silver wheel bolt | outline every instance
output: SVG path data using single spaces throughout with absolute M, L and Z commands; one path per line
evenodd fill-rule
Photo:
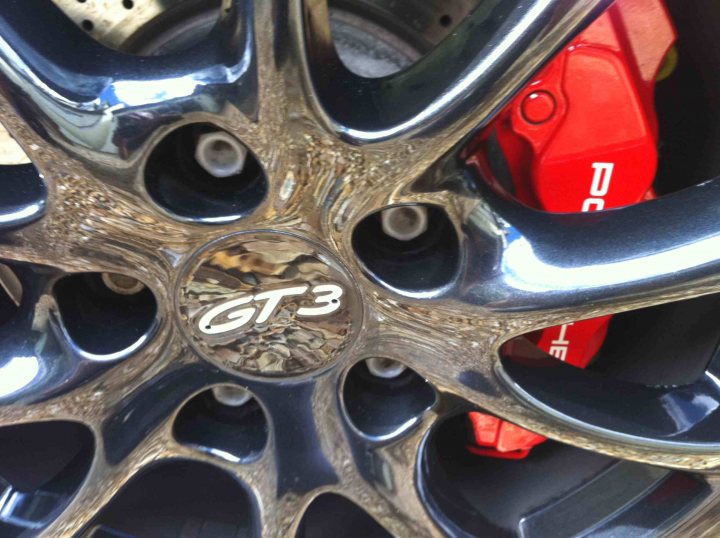
M 104 285 L 114 292 L 123 295 L 134 295 L 142 291 L 146 287 L 143 283 L 136 279 L 128 276 L 115 273 L 102 273 L 101 278 Z
M 202 134 L 198 139 L 195 152 L 195 159 L 210 175 L 220 178 L 230 177 L 241 172 L 245 164 L 248 152 L 247 148 L 234 137 L 222 131 Z
M 385 234 L 398 240 L 403 241 L 408 241 L 416 238 L 426 231 L 428 227 L 427 207 L 415 205 L 413 206 L 400 206 L 382 210 L 381 217 L 382 228 Z
M 212 394 L 216 401 L 225 406 L 232 407 L 239 407 L 245 404 L 252 399 L 252 393 L 241 387 L 226 385 L 212 387 Z
M 365 361 L 367 367 L 371 374 L 379 378 L 388 379 L 396 378 L 406 370 L 406 366 L 399 362 L 391 359 L 378 357 L 376 358 L 370 358 Z

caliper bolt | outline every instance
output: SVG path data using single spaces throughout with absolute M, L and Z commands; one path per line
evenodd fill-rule
M 371 374 L 377 377 L 385 379 L 392 379 L 397 377 L 403 373 L 406 369 L 405 365 L 397 361 L 388 358 L 374 357 L 365 360 L 366 365 Z
M 114 273 L 102 273 L 101 279 L 105 286 L 117 294 L 126 295 L 134 295 L 142 291 L 146 287 L 143 283 L 136 279 L 125 275 Z
M 402 241 L 409 241 L 416 238 L 424 233 L 428 228 L 428 223 L 427 208 L 420 205 L 409 205 L 405 206 L 399 206 L 383 210 L 381 213 L 381 220 L 383 232 L 387 235 L 395 239 Z
M 233 407 L 239 407 L 245 404 L 252 399 L 252 393 L 241 387 L 226 385 L 212 387 L 212 394 L 216 401 L 224 406 Z
M 529 94 L 523 99 L 521 108 L 524 119 L 530 123 L 539 124 L 549 121 L 554 115 L 556 108 L 556 101 L 552 94 L 543 90 L 539 90 Z
M 202 134 L 198 138 L 195 153 L 195 160 L 211 175 L 218 178 L 224 178 L 236 175 L 241 172 L 244 167 L 248 151 L 246 147 L 234 137 L 221 131 Z

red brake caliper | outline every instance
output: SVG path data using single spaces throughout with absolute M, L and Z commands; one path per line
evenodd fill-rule
M 493 123 L 479 136 L 477 150 L 470 159 L 488 179 L 502 183 L 495 148 L 500 147 L 510 178 L 505 178 L 519 200 L 531 206 L 553 212 L 593 211 L 633 204 L 653 197 L 652 185 L 657 165 L 658 127 L 654 104 L 654 86 L 659 69 L 675 40 L 674 27 L 661 0 L 617 0 L 608 10 L 553 59 L 497 117 Z M 576 367 L 585 368 L 601 347 L 607 333 L 610 315 L 549 328 L 528 336 L 541 350 Z M 513 459 L 526 457 L 532 447 L 544 441 L 544 437 L 484 413 L 470 412 L 471 441 L 467 448 L 475 454 Z

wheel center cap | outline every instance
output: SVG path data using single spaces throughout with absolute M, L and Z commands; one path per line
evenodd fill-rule
M 357 333 L 363 314 L 356 286 L 345 268 L 325 249 L 300 237 L 281 232 L 253 232 L 234 235 L 208 245 L 195 256 L 181 276 L 178 294 L 178 308 L 181 321 L 196 350 L 210 361 L 227 370 L 259 376 L 293 376 L 328 367 L 349 347 Z

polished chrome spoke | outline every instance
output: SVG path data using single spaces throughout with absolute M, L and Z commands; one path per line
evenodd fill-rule
M 159 320 L 148 335 L 141 337 L 129 347 L 107 355 L 92 354 L 77 347 L 65 328 L 52 299 L 43 295 L 29 314 L 33 316 L 28 319 L 19 319 L 10 325 L 3 339 L 3 352 L 0 356 L 2 376 L 6 381 L 0 403 L 0 424 L 5 425 L 48 420 L 73 420 L 98 428 L 119 402 L 138 386 L 147 382 L 157 371 L 162 369 L 180 353 L 167 320 Z
M 97 165 L 111 165 L 125 169 L 124 162 L 136 156 L 137 149 L 167 124 L 169 119 L 183 113 L 218 113 L 226 101 L 250 114 L 255 109 L 251 66 L 253 57 L 247 25 L 240 25 L 242 31 L 236 31 L 238 21 L 249 6 L 249 2 L 239 2 L 236 9 L 231 9 L 204 42 L 190 52 L 169 57 L 147 57 L 142 60 L 106 49 L 86 35 L 49 2 L 35 0 L 20 7 L 14 3 L 4 6 L 0 20 L 1 50 L 3 60 L 4 94 L 23 118 L 32 118 L 32 127 L 44 137 L 63 146 L 70 154 L 94 160 Z M 43 32 L 37 32 L 38 17 L 42 19 Z M 24 143 L 24 136 L 17 134 L 19 141 Z
M 270 432 L 267 445 L 260 459 L 247 464 L 228 460 L 219 455 L 200 451 L 197 447 L 181 445 L 172 437 L 172 423 L 176 418 L 177 411 L 187 399 L 202 389 L 220 383 L 233 381 L 232 376 L 190 359 L 163 366 L 162 372 L 139 385 L 113 408 L 102 428 L 105 459 L 122 470 L 138 460 L 150 463 L 154 458 L 177 457 L 209 463 L 223 469 L 245 484 L 253 493 L 259 505 L 260 521 L 264 536 L 285 536 L 300 523 L 305 508 L 319 492 L 347 486 L 346 475 L 354 472 L 334 389 L 337 382 L 337 372 L 332 371 L 318 379 L 285 384 L 281 387 L 250 381 L 247 386 L 262 405 L 268 417 Z M 163 455 L 156 452 L 157 445 L 147 440 L 155 436 L 163 437 Z M 277 389 L 283 390 L 283 398 L 277 398 Z
M 714 365 L 694 384 L 677 387 L 647 387 L 580 370 L 548 357 L 527 361 L 500 358 L 500 345 L 514 336 L 552 325 L 700 296 L 718 291 L 718 229 L 715 216 L 720 183 L 712 181 L 645 204 L 591 214 L 550 214 L 532 210 L 480 186 L 472 177 L 461 174 L 444 184 L 454 193 L 446 210 L 462 232 L 463 262 L 456 279 L 447 287 L 422 294 L 394 289 L 380 283 L 369 290 L 378 312 L 381 330 L 415 342 L 415 352 L 398 353 L 396 359 L 403 360 L 442 391 L 453 394 L 510 421 L 572 445 L 624 458 L 683 469 L 714 469 L 720 466 L 720 445 L 716 436 L 717 378 Z M 416 352 L 428 348 L 436 357 Z
M 363 480 L 360 488 L 348 496 L 395 536 L 411 535 L 421 537 L 439 536 L 443 535 L 432 520 L 427 507 L 421 496 L 418 477 L 419 459 L 424 438 L 437 420 L 436 412 L 428 411 L 408 434 L 396 440 L 381 442 L 358 438 L 354 439 L 354 454 L 356 454 L 358 471 Z
M 221 462 L 217 463 L 247 484 L 253 490 L 260 505 L 263 536 L 287 536 L 295 533 L 308 507 L 317 496 L 329 492 L 341 495 L 351 500 L 370 514 L 382 525 L 395 534 L 402 535 L 412 532 L 422 536 L 433 536 L 433 526 L 422 506 L 415 484 L 415 468 L 422 438 L 434 421 L 435 415 L 429 412 L 414 429 L 411 435 L 392 442 L 377 442 L 360 435 L 350 428 L 340 408 L 336 393 L 338 373 L 334 371 L 315 380 L 283 386 L 284 399 L 275 398 L 272 390 L 260 384 L 250 386 L 268 413 L 271 431 L 268 448 L 263 458 L 246 466 Z
M 43 530 L 41 536 L 73 536 L 85 529 L 102 510 L 109 505 L 121 489 L 144 471 L 164 460 L 169 460 L 180 455 L 170 432 L 170 423 L 166 422 L 164 426 L 148 434 L 137 448 L 119 463 L 112 464 L 108 462 L 102 445 L 96 446 L 95 458 L 84 483 L 70 504 L 59 517 Z
M 494 317 L 453 314 L 454 306 L 446 310 L 442 301 L 435 308 L 432 300 L 399 298 L 378 292 L 375 297 L 380 321 L 377 338 L 383 342 L 386 356 L 402 361 L 429 381 L 442 393 L 455 396 L 509 421 L 570 445 L 605 453 L 615 457 L 682 469 L 717 469 L 720 465 L 720 443 L 716 434 L 720 396 L 716 360 L 699 380 L 689 385 L 652 387 L 625 381 L 570 366 L 541 353 L 532 359 L 505 358 L 501 349 L 503 342 L 521 326 L 515 318 Z
M 111 272 L 123 274 L 137 278 L 159 292 L 167 287 L 169 274 L 173 266 L 185 253 L 187 246 L 182 246 L 179 234 L 171 233 L 170 237 L 161 238 L 151 233 L 138 233 L 137 227 L 131 225 L 131 220 L 120 217 L 119 222 L 112 222 L 98 215 L 67 214 L 54 212 L 42 220 L 27 227 L 0 235 L 0 259 L 51 267 L 70 273 L 91 272 Z M 169 243 L 165 249 L 159 251 L 158 244 L 165 239 Z M 103 228 L 93 228 L 93 216 L 99 219 L 94 223 Z M 162 225 L 155 228 L 162 230 Z
M 275 391 L 281 388 L 262 384 L 249 384 L 250 388 L 265 408 L 272 432 L 270 449 L 273 454 L 277 484 L 275 490 L 278 501 L 300 497 L 331 486 L 343 479 L 343 470 L 350 457 L 335 389 L 338 377 L 338 371 L 331 371 L 315 379 L 284 384 L 282 388 L 285 398 L 275 398 Z
M 178 260 L 191 235 L 200 235 L 204 232 L 170 219 L 150 201 L 143 182 L 143 167 L 153 147 L 166 134 L 193 117 L 196 122 L 230 123 L 244 134 L 254 132 L 257 119 L 257 68 L 251 20 L 252 2 L 228 3 L 213 31 L 197 47 L 173 55 L 136 57 L 106 49 L 79 29 L 52 4 L 43 0 L 19 7 L 10 4 L 0 9 L 0 76 L 5 82 L 0 99 L 5 123 L 45 177 L 48 198 L 2 209 L 2 219 L 15 226 L 45 215 L 37 229 L 14 233 L 6 242 L 30 251 L 15 257 L 33 262 L 72 266 L 72 256 L 80 260 L 105 250 L 109 266 L 113 258 L 134 257 L 133 251 L 152 253 L 154 264 L 166 265 Z M 38 18 L 42 19 L 45 32 L 36 32 Z M 158 243 L 170 246 L 158 257 Z M 134 260 L 136 267 L 149 265 L 144 261 Z M 122 253 L 124 239 L 130 248 Z M 15 255 L 7 249 L 6 258 Z
M 164 437 L 148 431 L 139 440 L 135 437 L 125 439 L 121 449 L 136 440 L 138 444 L 121 460 L 110 461 L 117 451 L 107 451 L 102 432 L 116 421 L 129 418 L 116 416 L 118 409 L 122 409 L 118 401 L 148 379 L 158 368 L 162 370 L 178 351 L 172 343 L 168 346 L 168 331 L 164 330 L 157 339 L 126 358 L 121 356 L 104 364 L 77 355 L 70 342 L 49 331 L 39 339 L 43 344 L 35 347 L 34 354 L 7 358 L 17 347 L 3 347 L 5 356 L 0 361 L 6 366 L 15 362 L 27 371 L 29 361 L 34 360 L 37 367 L 34 379 L 22 378 L 23 373 L 2 371 L 3 378 L 11 382 L 23 379 L 29 382 L 27 386 L 19 388 L 15 394 L 7 394 L 0 403 L 0 425 L 11 427 L 2 431 L 9 433 L 14 427 L 25 428 L 48 422 L 48 426 L 75 423 L 84 424 L 95 436 L 93 461 L 86 460 L 89 470 L 76 495 L 55 497 L 56 509 L 65 508 L 62 513 L 50 518 L 51 524 L 40 533 L 47 536 L 65 535 L 79 531 L 117 492 L 117 488 L 129 480 L 132 475 L 164 455 Z M 53 445 L 62 450 L 62 440 L 54 440 Z M 40 497 L 47 494 L 39 490 Z M 71 503 L 64 508 L 64 501 Z
M 250 480 L 256 480 L 265 472 L 275 488 L 255 487 L 257 496 L 268 505 L 262 507 L 269 527 L 263 528 L 264 536 L 273 536 L 277 533 L 292 534 L 300 523 L 307 507 L 317 495 L 330 492 L 346 497 L 366 511 L 393 534 L 402 535 L 413 533 L 423 536 L 437 535 L 419 497 L 415 477 L 416 463 L 422 438 L 434 421 L 435 415 L 429 412 L 409 435 L 395 441 L 377 442 L 360 435 L 348 426 L 335 395 L 338 376 L 334 373 L 310 384 L 301 384 L 295 388 L 285 387 L 287 398 L 282 402 L 263 401 L 271 418 L 273 432 L 272 449 L 273 473 L 264 465 Z M 274 497 L 265 496 L 268 490 L 273 492 Z M 261 387 L 256 389 L 262 401 Z
M 180 338 L 171 331 L 157 339 L 135 356 L 78 390 L 48 403 L 46 408 L 76 410 L 70 418 L 63 415 L 42 418 L 41 420 L 71 418 L 90 425 L 96 437 L 96 452 L 87 478 L 67 509 L 42 532 L 44 536 L 70 535 L 78 532 L 88 525 L 115 497 L 121 489 L 140 473 L 165 460 L 184 458 L 206 461 L 201 453 L 178 444 L 171 431 L 179 406 L 195 392 L 214 382 L 227 379 L 226 375 L 219 376 L 182 348 Z M 117 375 L 119 368 L 123 375 Z
M 450 295 L 453 299 L 491 311 L 508 315 L 524 330 L 688 298 L 719 291 L 718 283 L 720 227 L 716 224 L 716 205 L 720 195 L 720 182 L 714 180 L 652 202 L 598 213 L 558 215 L 538 212 L 492 195 L 493 199 L 478 204 L 468 217 L 466 231 L 465 269 Z
M 592 0 L 579 2 L 557 1 L 511 2 L 490 2 L 475 10 L 442 44 L 408 69 L 380 79 L 364 79 L 349 72 L 336 55 L 326 21 L 327 17 L 323 1 L 314 0 L 305 3 L 306 28 L 311 61 L 310 69 L 321 106 L 334 130 L 342 137 L 354 143 L 367 143 L 393 139 L 434 137 L 442 140 L 446 151 L 472 129 L 486 121 L 547 59 L 605 7 L 607 2 Z M 351 100 L 353 107 L 345 106 Z
M 318 493 L 336 488 L 344 489 L 347 484 L 348 472 L 352 473 L 353 465 L 336 399 L 334 395 L 337 379 L 337 372 L 331 372 L 315 380 L 309 380 L 273 388 L 258 384 L 250 387 L 261 402 L 268 416 L 270 435 L 264 457 L 246 467 L 234 465 L 225 467 L 251 487 L 260 503 L 260 525 L 263 537 L 291 536 L 296 533 L 308 506 Z M 283 390 L 284 398 L 277 398 L 277 389 Z
M 42 0 L 15 10 L 9 6 L 0 11 L 0 56 L 4 55 L 0 76 L 6 80 L 0 100 L 4 122 L 43 175 L 48 185 L 51 210 L 63 213 L 63 218 L 68 226 L 88 225 L 80 231 L 108 224 L 114 234 L 133 233 L 145 227 L 145 235 L 182 244 L 198 230 L 174 221 L 151 201 L 144 181 L 145 163 L 162 138 L 190 121 L 196 124 L 213 124 L 233 131 L 261 159 L 272 176 L 276 159 L 273 145 L 281 136 L 270 126 L 280 124 L 270 117 L 283 97 L 267 84 L 267 68 L 259 73 L 258 54 L 263 51 L 263 65 L 275 65 L 275 61 L 266 61 L 263 39 L 256 39 L 256 24 L 271 27 L 270 6 L 265 3 L 256 12 L 251 1 L 225 2 L 214 29 L 196 46 L 181 52 L 139 58 L 105 48 L 79 29 L 52 4 Z M 48 30 L 47 35 L 33 31 L 40 16 Z M 260 87 L 269 96 L 260 107 L 258 75 L 264 75 Z M 269 129 L 258 128 L 260 112 Z M 95 218 L 103 222 L 83 223 L 84 217 Z
M 696 297 L 720 291 L 717 275 L 720 264 L 720 227 L 716 226 L 715 208 L 720 195 L 720 180 L 713 180 L 649 202 L 623 208 L 591 213 L 556 214 L 537 211 L 492 191 L 467 172 L 457 172 L 452 165 L 450 174 L 426 182 L 418 181 L 408 186 L 408 194 L 402 199 L 441 203 L 459 231 L 462 263 L 457 275 L 446 288 L 429 291 L 424 299 L 398 289 L 390 294 L 374 288 L 385 303 L 405 305 L 404 310 L 418 308 L 430 312 L 434 310 L 472 324 L 474 320 L 493 320 L 493 325 L 506 332 L 504 339 L 544 327 Z M 448 190 L 433 194 L 432 188 L 441 184 Z
M 718 389 L 716 376 L 712 370 L 693 385 L 674 387 L 648 387 L 605 377 L 600 374 L 580 370 L 550 357 L 525 361 L 499 358 L 499 343 L 491 344 L 481 335 L 459 334 L 453 339 L 425 324 L 417 324 L 411 332 L 415 335 L 423 334 L 422 342 L 416 335 L 416 343 L 427 349 L 425 353 L 407 351 L 397 356 L 433 384 L 440 391 L 460 398 L 511 422 L 573 446 L 605 453 L 615 457 L 682 469 L 715 469 L 720 467 L 720 445 L 716 436 Z M 443 346 L 436 345 L 442 340 Z
M 415 64 L 395 74 L 377 79 L 364 78 L 349 71 L 337 56 L 330 27 L 326 0 L 307 0 L 291 3 L 291 14 L 302 10 L 302 23 L 295 28 L 305 33 L 297 43 L 302 53 L 295 59 L 307 86 L 305 103 L 313 106 L 314 115 L 310 114 L 303 125 L 305 161 L 291 174 L 299 184 L 312 181 L 311 195 L 318 209 L 325 234 L 333 234 L 355 222 L 358 212 L 383 205 L 413 201 L 418 193 L 409 185 L 446 153 L 459 144 L 474 130 L 488 122 L 504 103 L 514 95 L 534 72 L 608 4 L 605 0 L 514 2 L 492 2 L 479 8 L 438 46 Z M 419 197 L 422 202 L 445 200 L 440 195 Z M 317 129 L 317 117 L 326 129 Z M 364 150 L 358 146 L 373 144 Z

